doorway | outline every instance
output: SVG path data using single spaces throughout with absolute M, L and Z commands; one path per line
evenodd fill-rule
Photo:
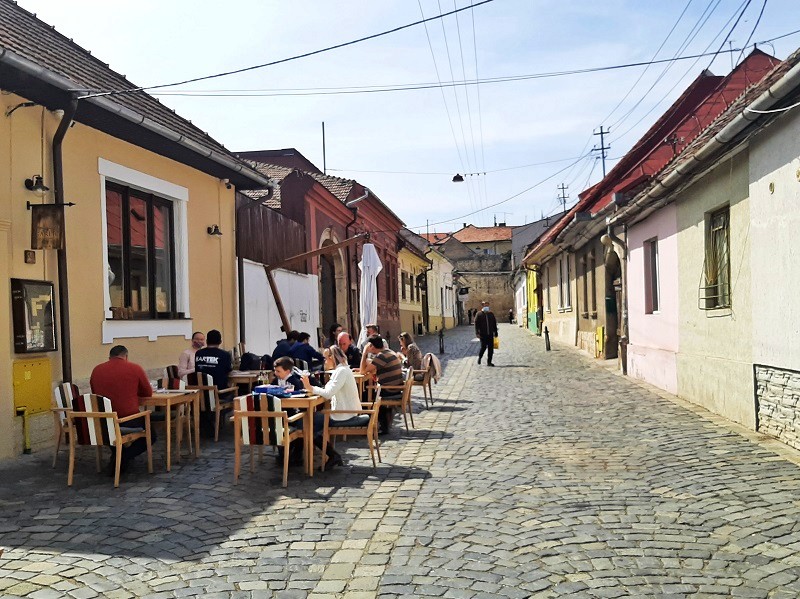
M 618 344 L 621 334 L 620 306 L 621 298 L 621 264 L 617 252 L 610 250 L 606 254 L 605 265 L 605 327 L 604 358 L 609 359 L 618 358 Z

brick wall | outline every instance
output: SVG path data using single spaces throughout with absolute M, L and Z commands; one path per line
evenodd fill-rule
M 771 367 L 755 366 L 756 392 L 758 403 L 758 431 L 777 438 L 788 445 L 800 449 L 800 373 L 793 371 Z

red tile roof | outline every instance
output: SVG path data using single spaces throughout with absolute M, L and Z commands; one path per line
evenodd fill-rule
M 485 227 L 477 227 L 473 225 L 469 225 L 454 233 L 452 236 L 463 243 L 478 243 L 506 241 L 511 241 L 513 232 L 513 227 L 507 226 Z
M 453 233 L 424 233 L 419 235 L 426 239 L 429 243 L 433 244 L 437 244 L 442 242 L 449 238 Z
M 614 192 L 624 192 L 641 186 L 665 168 L 686 148 L 738 97 L 751 86 L 758 83 L 780 63 L 778 59 L 759 50 L 755 50 L 726 77 L 718 77 L 704 71 L 606 176 L 603 180 L 581 193 L 578 203 L 559 220 L 537 243 L 531 253 L 554 241 L 573 220 L 576 213 L 585 212 L 596 214 L 611 203 Z

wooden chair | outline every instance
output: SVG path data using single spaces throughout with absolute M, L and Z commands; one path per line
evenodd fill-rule
M 165 367 L 163 373 L 164 374 L 163 379 L 166 380 L 175 379 L 179 379 L 179 371 L 177 365 L 170 365 Z
M 382 385 L 381 389 L 384 396 L 381 403 L 385 407 L 396 407 L 400 409 L 404 419 L 406 429 L 408 432 L 408 415 L 411 419 L 412 428 L 415 428 L 411 403 L 411 394 L 413 383 L 413 377 L 410 370 L 406 374 L 406 379 L 404 385 Z M 386 392 L 394 392 L 398 390 L 401 394 L 399 398 L 385 398 Z M 374 391 L 374 387 L 371 385 L 369 397 L 372 398 Z
M 301 370 L 307 371 L 311 370 L 308 362 L 302 359 L 298 358 L 292 358 L 292 359 L 294 363 L 295 367 Z
M 375 402 L 362 402 L 362 410 L 332 410 L 328 408 L 322 410 L 324 415 L 323 442 L 322 452 L 323 458 L 322 470 L 325 471 L 325 457 L 329 440 L 333 437 L 339 436 L 343 437 L 352 436 L 366 436 L 373 464 L 376 468 L 375 454 L 377 451 L 378 461 L 382 462 L 378 437 L 378 414 L 381 404 L 381 385 L 375 385 Z M 331 414 L 348 414 L 354 417 L 358 416 L 359 420 L 345 425 L 338 424 L 336 420 L 331 419 Z
M 427 369 L 413 370 L 411 375 L 414 381 L 412 386 L 421 386 L 423 389 L 426 410 L 429 406 L 429 398 L 432 405 L 433 403 L 433 399 L 431 381 L 432 381 L 434 368 L 432 360 L 430 360 Z M 422 380 L 416 380 L 416 375 L 422 375 Z
M 218 442 L 221 417 L 221 411 L 225 409 L 233 407 L 233 399 L 222 400 L 220 395 L 237 391 L 237 387 L 230 387 L 223 389 L 218 389 L 213 380 L 213 376 L 200 372 L 187 374 L 187 389 L 198 390 L 202 392 L 200 401 L 201 411 L 214 411 L 216 415 L 216 419 L 214 441 Z
M 190 453 L 193 447 L 192 443 L 191 404 L 182 404 L 177 406 L 176 442 L 178 445 L 179 456 L 180 454 L 183 436 L 177 433 L 179 429 L 183 432 L 185 431 Z M 158 379 L 157 383 L 158 389 L 173 390 L 187 390 L 187 384 L 184 380 L 174 377 L 165 379 Z M 168 435 L 171 431 L 166 431 Z
M 93 394 L 84 394 L 74 399 L 72 403 L 73 409 L 67 412 L 67 421 L 69 429 L 70 457 L 67 485 L 71 487 L 73 480 L 76 445 L 89 445 L 97 447 L 107 446 L 115 448 L 116 461 L 114 483 L 115 488 L 119 486 L 122 451 L 125 444 L 141 438 L 146 439 L 148 460 L 148 472 L 153 473 L 150 427 L 150 414 L 147 410 L 120 419 L 113 409 L 109 398 Z M 144 417 L 145 427 L 125 427 L 125 422 Z
M 254 448 L 266 446 L 283 447 L 283 487 L 287 487 L 290 445 L 293 440 L 305 438 L 303 430 L 290 426 L 304 417 L 302 412 L 289 417 L 286 411 L 282 410 L 280 398 L 265 394 L 252 394 L 234 398 L 235 455 L 234 474 L 234 483 L 237 485 L 241 467 L 241 454 L 242 446 L 250 446 L 250 471 L 254 472 Z
M 51 409 L 54 415 L 55 431 L 55 445 L 52 468 L 55 468 L 62 441 L 69 443 L 69 429 L 67 421 L 67 412 L 71 411 L 74 399 L 81 395 L 77 386 L 73 383 L 65 382 L 54 388 L 54 400 Z M 100 469 L 101 451 L 99 447 L 97 450 L 97 462 L 98 472 Z

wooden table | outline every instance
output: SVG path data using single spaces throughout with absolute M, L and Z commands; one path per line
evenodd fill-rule
M 301 397 L 281 398 L 281 409 L 292 408 L 304 410 L 303 428 L 304 452 L 306 463 L 307 474 L 313 477 L 314 463 L 313 455 L 314 449 L 313 439 L 314 433 L 313 417 L 317 407 L 324 404 L 326 400 L 320 396 L 314 395 L 306 397 Z M 287 447 L 284 451 L 288 451 Z
M 171 434 L 172 408 L 182 405 L 191 406 L 194 421 L 195 457 L 200 455 L 200 425 L 199 421 L 200 403 L 200 393 L 192 390 L 171 391 L 154 392 L 151 397 L 139 397 L 140 405 L 147 407 L 160 407 L 165 408 L 166 436 L 166 469 L 169 473 L 171 466 Z M 176 440 L 178 444 L 178 461 L 180 461 L 180 444 L 182 437 L 182 429 L 178 425 L 176 436 Z
M 255 382 L 257 381 L 259 374 L 264 373 L 267 380 L 271 380 L 272 371 L 266 370 L 256 370 L 246 371 L 234 370 L 229 373 L 228 377 L 229 385 L 237 385 L 241 384 L 249 386 L 249 391 L 252 391 Z

